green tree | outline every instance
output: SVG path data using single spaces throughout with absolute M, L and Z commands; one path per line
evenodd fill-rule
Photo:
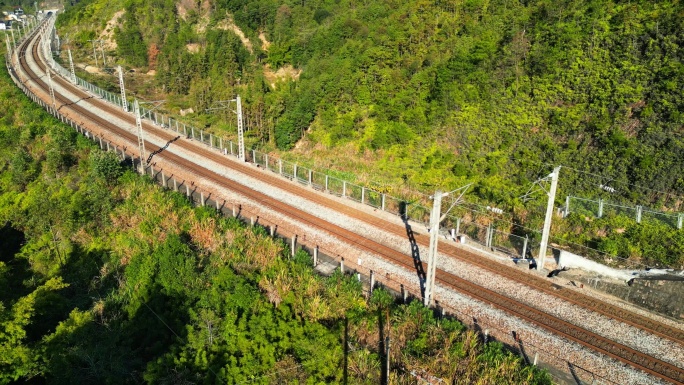
M 117 43 L 117 53 L 133 66 L 141 67 L 148 65 L 147 46 L 144 40 L 138 23 L 136 19 L 137 9 L 133 2 L 129 2 L 125 10 L 121 27 L 117 27 L 113 33 Z
M 30 378 L 41 374 L 43 370 L 42 353 L 39 348 L 34 347 L 27 339 L 27 328 L 34 320 L 36 302 L 40 301 L 42 297 L 51 291 L 56 291 L 67 287 L 60 278 L 54 278 L 47 281 L 28 295 L 19 299 L 10 309 L 4 309 L 0 302 L 0 383 L 10 383 L 24 377 Z
M 92 171 L 95 177 L 99 178 L 105 181 L 109 184 L 113 184 L 118 177 L 122 175 L 123 171 L 119 157 L 114 153 L 101 151 L 92 151 L 89 159 Z

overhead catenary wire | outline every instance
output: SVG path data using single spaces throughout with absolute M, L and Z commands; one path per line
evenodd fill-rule
M 511 161 L 519 163 L 531 163 L 540 166 L 538 170 L 539 170 L 543 167 L 554 167 L 560 165 L 564 171 L 567 170 L 603 179 L 607 179 L 618 184 L 656 193 L 674 197 L 680 199 L 684 199 L 684 195 L 659 190 L 629 182 L 624 182 L 616 180 L 616 178 L 607 175 L 603 175 L 583 170 L 560 163 L 551 163 L 547 161 L 542 161 L 531 159 L 523 159 L 512 155 L 507 158 Z
M 624 182 L 618 181 L 613 178 L 611 180 L 620 185 L 624 185 L 651 192 L 665 195 L 680 199 L 684 199 L 684 195 L 680 195 L 672 192 L 667 192 L 643 186 L 628 182 Z M 572 167 L 566 166 L 562 166 L 564 170 L 569 170 L 587 175 L 604 179 L 609 179 L 609 177 L 590 172 L 577 169 Z
M 486 217 L 494 222 L 505 223 L 510 226 L 524 230 L 531 233 L 541 234 L 541 230 L 532 228 L 497 216 L 493 216 L 485 206 L 475 203 L 466 201 L 461 203 L 458 207 L 465 209 L 479 215 Z M 627 261 L 629 261 L 629 259 L 604 252 L 600 250 L 593 248 L 554 236 L 549 237 L 555 242 L 569 244 L 607 256 L 611 258 Z M 345 245 L 345 251 L 350 250 L 355 246 L 362 246 L 366 243 L 365 239 L 362 243 Z M 388 224 L 379 228 L 384 231 L 390 225 Z M 474 206 L 479 209 L 467 208 L 466 205 Z M 638 266 L 647 266 L 644 264 L 639 264 L 631 262 Z M 471 222 L 477 226 L 481 226 L 474 222 Z M 419 192 L 418 192 L 419 195 L 425 195 Z
M 149 306 L 148 307 L 149 309 Z M 151 310 L 151 309 L 150 308 L 150 310 Z M 161 318 L 160 319 L 161 321 Z M 162 321 L 163 323 L 163 320 Z M 168 328 L 168 325 L 167 326 Z
M 514 223 L 510 221 L 504 221 L 512 225 L 520 228 L 524 228 L 535 232 L 539 232 L 538 230 L 530 229 L 526 227 L 516 223 Z M 539 162 L 532 160 L 530 162 L 536 163 L 540 165 L 541 166 L 550 164 L 543 162 Z M 495 220 L 500 221 L 504 220 L 500 218 L 495 218 Z M 573 168 L 567 168 L 573 170 L 580 171 Z M 595 174 L 591 174 L 597 176 L 599 176 Z M 593 249 L 591 250 L 595 250 L 597 249 Z M 423 195 L 422 192 L 421 195 Z M 587 173 L 590 174 L 592 173 Z
M 183 340 L 184 339 L 170 327 L 153 309 L 148 305 L 146 301 L 142 302 L 149 311 L 158 318 L 160 322 L 170 330 L 179 340 Z M 220 378 L 216 372 L 210 367 L 212 366 L 207 366 L 207 369 L 218 379 Z M 129 290 L 129 296 L 131 296 L 130 289 Z
M 250 384 L 258 380 L 274 376 L 280 374 L 284 373 L 300 368 L 311 365 L 312 364 L 321 362 L 321 360 L 311 359 L 309 362 L 301 363 L 288 367 L 272 373 L 250 378 L 247 382 L 242 381 L 242 384 Z M 367 348 L 359 346 L 353 349 L 349 349 L 347 353 L 352 353 L 360 351 L 367 350 Z
M 563 244 L 563 243 L 583 248 L 583 249 L 590 250 L 610 258 L 616 259 L 629 262 L 631 265 L 636 266 L 648 267 L 648 265 L 632 261 L 628 258 L 618 256 L 584 245 L 553 235 L 549 238 L 556 243 Z M 479 211 L 464 207 L 462 208 L 487 217 L 493 221 L 497 221 L 505 223 L 512 227 L 516 227 L 520 229 L 525 230 L 531 233 L 541 234 L 540 230 L 531 228 L 505 219 L 494 217 L 485 211 Z M 481 226 L 474 222 L 471 222 L 477 226 Z M 472 204 L 481 207 L 480 205 Z

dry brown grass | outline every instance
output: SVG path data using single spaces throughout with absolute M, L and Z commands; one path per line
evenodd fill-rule
M 70 237 L 70 239 L 73 243 L 78 244 L 85 245 L 89 245 L 93 243 L 94 238 L 85 228 L 81 227 Z
M 190 227 L 191 221 L 194 216 L 190 208 L 178 208 L 158 189 L 150 189 L 147 185 L 137 184 L 120 192 L 125 203 L 118 206 L 110 215 L 111 224 L 115 230 L 108 233 L 119 234 L 107 240 L 110 244 L 111 249 L 120 250 L 120 261 L 122 265 L 126 265 L 132 256 L 146 248 L 163 242 L 169 234 L 180 234 L 183 229 Z
M 312 274 L 309 273 L 297 276 L 291 276 L 293 287 L 295 291 L 295 309 L 308 320 L 314 322 L 324 319 L 329 319 L 331 316 L 331 310 L 327 300 L 324 297 L 324 288 L 321 280 Z
M 360 378 L 368 380 L 364 383 L 378 383 L 378 375 L 380 372 L 380 364 L 377 358 L 373 357 L 369 350 L 361 350 L 350 355 L 349 360 L 349 372 L 356 378 Z
M 282 297 L 281 297 L 275 282 L 276 281 L 267 277 L 263 276 L 259 282 L 259 287 L 265 294 L 268 300 L 277 307 L 282 301 Z
M 213 218 L 207 218 L 206 220 L 200 221 L 196 219 L 192 221 L 188 232 L 191 237 L 193 243 L 199 247 L 202 253 L 206 254 L 215 252 L 218 248 L 223 240 L 217 230 L 216 220 Z
M 259 236 L 250 231 L 245 231 L 245 244 L 250 247 L 243 249 L 245 261 L 256 269 L 265 269 L 273 265 L 277 261 L 278 257 L 282 250 L 281 246 L 270 239 Z
M 100 299 L 93 304 L 92 311 L 93 313 L 102 324 L 104 324 L 105 303 L 104 300 Z
M 284 297 L 291 291 L 293 282 L 292 281 L 292 277 L 289 277 L 285 271 L 281 269 L 274 278 L 263 276 L 259 282 L 259 286 L 266 295 L 269 301 L 277 307 L 282 302 Z
M 325 319 L 329 313 L 328 307 L 322 296 L 318 294 L 314 295 L 306 299 L 306 306 L 304 310 L 303 315 L 307 320 L 314 322 L 321 319 Z
M 123 231 L 134 229 L 136 229 L 143 220 L 144 218 L 136 213 L 131 211 L 115 211 L 110 217 L 113 227 Z

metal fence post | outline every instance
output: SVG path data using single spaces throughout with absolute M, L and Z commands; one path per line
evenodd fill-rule
M 374 271 L 372 270 L 370 270 L 370 288 L 369 290 L 371 295 L 373 292 L 373 291 L 375 284 L 375 280 Z
M 313 251 L 313 267 L 316 267 L 318 262 L 318 259 L 319 247 L 317 244 Z
M 490 242 L 491 232 L 492 228 L 490 223 L 487 228 L 485 243 L 486 247 L 490 247 Z
M 639 205 L 637 206 L 636 207 L 636 221 L 637 223 L 641 223 L 642 216 L 643 206 Z
M 402 283 L 400 286 L 401 290 L 402 300 L 404 304 L 406 304 L 408 297 L 408 293 L 404 285 Z

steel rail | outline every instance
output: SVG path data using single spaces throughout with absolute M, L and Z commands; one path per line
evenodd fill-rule
M 533 308 L 459 278 L 452 274 L 438 269 L 437 278 L 440 283 L 527 320 L 553 332 L 612 357 L 628 363 L 646 372 L 677 384 L 684 384 L 684 373 L 682 369 L 615 342 Z M 197 175 L 208 179 L 224 188 L 254 199 L 264 206 L 302 222 L 323 230 L 342 241 L 382 257 L 409 270 L 415 269 L 413 258 L 387 246 L 330 223 L 245 186 L 234 183 L 228 183 L 225 178 L 212 171 L 184 159 L 179 155 L 169 152 L 164 152 L 159 155 L 165 160 L 191 171 Z M 114 125 L 83 107 L 75 104 L 59 95 L 58 101 L 69 110 L 84 117 L 123 138 L 130 143 L 135 143 L 135 135 Z M 233 164 L 217 153 L 208 150 L 198 151 L 198 146 L 184 146 L 222 164 L 228 164 L 239 171 L 263 180 L 264 173 L 242 164 Z M 386 228 L 387 223 L 364 213 L 336 202 L 327 197 L 318 201 L 372 224 L 383 223 Z M 306 197 L 313 195 L 311 191 L 269 175 L 269 182 L 276 181 L 279 187 Z M 32 71 L 24 57 L 20 62 L 22 70 L 39 85 L 44 92 L 47 88 L 46 83 Z M 109 110 L 106 105 L 98 100 L 86 101 L 110 112 L 116 111 L 118 116 L 129 120 L 133 117 L 115 109 Z M 69 87 L 72 93 L 86 97 L 91 96 L 58 77 L 62 87 Z M 155 135 L 163 138 L 171 137 L 171 133 L 152 127 Z M 40 65 L 40 56 L 34 43 L 32 51 L 37 64 Z M 34 38 L 23 43 L 20 48 L 25 51 Z M 460 255 L 463 251 L 452 246 Z M 505 269 L 495 272 L 500 275 Z M 150 143 L 151 148 L 159 147 Z M 545 285 L 550 286 L 547 280 Z

